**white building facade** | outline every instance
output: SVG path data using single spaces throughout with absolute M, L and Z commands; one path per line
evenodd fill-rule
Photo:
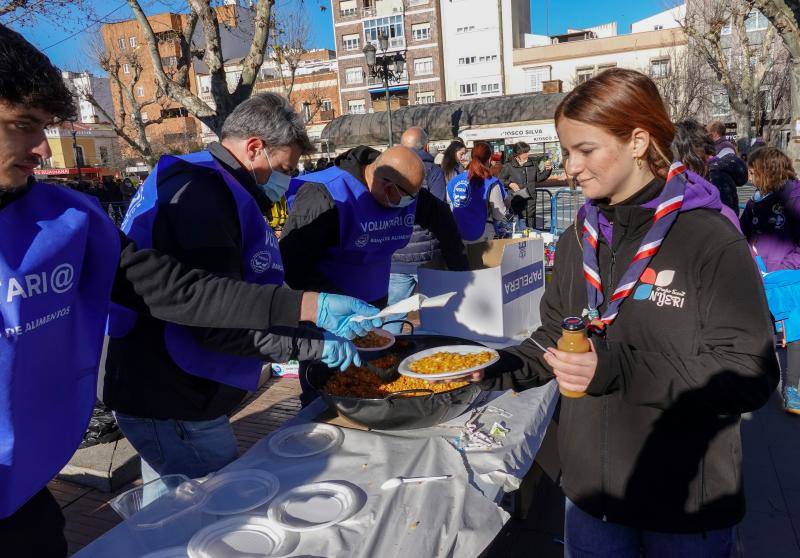
M 62 78 L 70 91 L 76 99 L 79 112 L 79 122 L 86 123 L 97 123 L 110 121 L 87 99 L 87 95 L 91 95 L 113 120 L 115 113 L 111 95 L 111 91 L 109 79 L 95 76 L 88 71 L 80 72 L 74 72 L 62 71 Z
M 446 81 L 445 94 L 448 101 L 482 97 L 499 96 L 509 93 L 508 77 L 513 69 L 513 50 L 524 46 L 526 33 L 530 31 L 530 4 L 528 0 L 450 0 L 440 2 L 443 43 L 444 74 Z

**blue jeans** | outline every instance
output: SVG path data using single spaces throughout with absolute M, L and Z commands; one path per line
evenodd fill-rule
M 603 521 L 581 510 L 567 498 L 565 513 L 565 558 L 641 558 L 730 558 L 734 556 L 735 546 L 735 527 L 696 534 L 672 534 L 641 530 Z
M 237 443 L 228 417 L 224 415 L 213 420 L 206 421 L 159 420 L 136 417 L 115 413 L 115 417 L 122 432 L 141 456 L 142 480 L 146 483 L 168 474 L 183 474 L 191 478 L 202 477 L 220 469 L 237 458 L 238 454 Z
M 417 285 L 418 279 L 416 274 L 392 273 L 390 275 L 388 290 L 388 299 L 387 304 L 390 305 L 412 296 Z M 401 334 L 403 323 L 393 323 L 384 326 L 384 329 L 394 334 Z M 406 318 L 407 314 L 399 314 L 390 316 L 389 321 L 394 320 L 401 320 Z

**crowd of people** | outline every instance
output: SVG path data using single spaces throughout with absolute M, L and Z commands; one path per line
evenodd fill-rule
M 175 473 L 201 478 L 237 459 L 237 446 L 228 416 L 258 384 L 262 363 L 300 359 L 304 406 L 317 397 L 302 371 L 316 360 L 343 371 L 361 358 L 350 340 L 384 324 L 370 315 L 415 291 L 418 266 L 437 260 L 452 271 L 469 270 L 468 251 L 483 241 L 506 237 L 514 219 L 535 226 L 536 192 L 554 171 L 552 162 L 520 141 L 507 161 L 487 143 L 453 140 L 437 163 L 424 128 L 405 129 L 400 145 L 381 151 L 362 145 L 298 172 L 300 159 L 314 151 L 301 118 L 281 95 L 263 92 L 239 104 L 225 120 L 220 139 L 205 150 L 180 157 L 164 157 L 137 190 L 119 231 L 86 195 L 32 179 L 34 166 L 50 155 L 44 130 L 53 122 L 71 117 L 76 109 L 56 67 L 20 35 L 0 25 L 0 302 L 4 328 L 0 339 L 0 553 L 65 557 L 64 518 L 47 485 L 77 448 L 93 406 L 105 326 L 109 340 L 101 397 L 140 456 L 144 482 Z M 639 72 L 612 68 L 577 86 L 560 103 L 554 115 L 567 173 L 588 200 L 558 243 L 553 276 L 541 302 L 541 326 L 523 343 L 500 351 L 501 360 L 471 377 L 483 390 L 526 389 L 554 381 L 564 390 L 560 408 L 559 447 L 565 503 L 565 555 L 570 556 L 734 556 L 737 526 L 745 515 L 739 416 L 764 406 L 780 381 L 774 334 L 777 320 L 789 355 L 783 387 L 787 411 L 800 412 L 800 332 L 790 311 L 778 321 L 768 277 L 800 267 L 799 191 L 791 159 L 772 146 L 751 150 L 745 165 L 714 123 L 671 122 L 654 82 Z M 591 352 L 576 354 L 556 349 L 564 319 L 580 315 L 591 332 Z M 279 237 L 264 220 L 274 204 L 287 200 L 290 214 Z M 740 216 L 736 188 L 747 176 L 758 191 Z

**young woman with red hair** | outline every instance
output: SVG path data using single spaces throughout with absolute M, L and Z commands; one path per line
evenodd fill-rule
M 578 397 L 562 397 L 558 435 L 565 497 L 565 557 L 730 557 L 734 551 L 734 528 L 745 514 L 741 464 L 740 415 L 765 405 L 777 385 L 779 374 L 762 283 L 747 244 L 734 223 L 736 217 L 720 202 L 718 190 L 704 179 L 668 159 L 674 130 L 655 85 L 645 74 L 613 68 L 578 86 L 564 98 L 554 115 L 568 175 L 577 181 L 588 201 L 557 245 L 554 274 L 541 303 L 542 326 L 530 337 L 548 350 L 543 353 L 531 339 L 502 352 L 501 361 L 486 370 L 482 388 L 522 390 L 554 380 Z M 554 349 L 562 331 L 562 319 L 583 315 L 592 333 L 592 352 L 575 354 Z
M 492 150 L 491 146 L 484 142 L 476 142 L 472 149 L 470 163 L 467 170 L 453 177 L 447 185 L 447 195 L 462 238 L 466 244 L 492 239 L 505 234 L 504 225 L 506 221 L 507 206 L 505 189 L 490 169 Z

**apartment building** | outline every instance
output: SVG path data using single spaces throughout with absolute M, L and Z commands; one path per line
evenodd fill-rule
M 95 76 L 88 71 L 76 72 L 62 71 L 62 77 L 67 87 L 75 98 L 79 112 L 78 121 L 82 123 L 90 123 L 109 122 L 109 118 L 105 117 L 93 104 L 88 101 L 87 96 L 93 97 L 100 105 L 110 118 L 114 118 L 114 109 L 109 78 Z
M 287 96 L 297 112 L 302 115 L 307 124 L 307 132 L 320 152 L 324 149 L 319 143 L 321 131 L 326 124 L 341 114 L 339 94 L 338 65 L 334 51 L 327 49 L 313 49 L 301 54 L 293 75 L 286 62 L 281 68 L 272 60 L 265 60 L 260 70 L 258 80 L 254 87 L 254 93 L 268 91 Z M 225 64 L 226 80 L 230 88 L 235 87 L 242 72 L 242 58 L 229 60 Z M 206 73 L 197 73 L 197 86 L 200 98 L 213 107 L 214 102 L 210 92 L 210 76 Z M 203 144 L 218 140 L 216 133 L 201 123 L 201 140 Z
M 152 142 L 161 148 L 192 149 L 200 144 L 201 125 L 199 120 L 190 115 L 187 110 L 160 93 L 155 82 L 153 68 L 143 33 L 135 19 L 102 25 L 101 32 L 106 54 L 120 61 L 120 77 L 123 84 L 129 87 L 134 80 L 135 71 L 134 62 L 142 67 L 138 80 L 133 85 L 135 98 L 138 104 L 156 98 L 159 102 L 143 107 L 142 114 L 145 120 L 164 119 L 160 123 L 148 126 L 147 133 Z M 254 27 L 252 8 L 238 5 L 235 0 L 226 0 L 225 4 L 216 8 L 220 31 L 221 47 L 223 59 L 233 59 L 245 56 L 252 41 Z M 166 71 L 177 67 L 180 47 L 176 34 L 182 30 L 187 18 L 186 14 L 162 13 L 147 17 L 159 41 L 158 49 Z M 187 86 L 193 93 L 198 94 L 197 75 L 207 71 L 201 62 L 195 61 L 188 73 Z M 198 25 L 193 40 L 198 46 L 204 43 L 202 28 Z M 119 111 L 120 95 L 113 94 L 114 109 Z M 125 157 L 134 155 L 127 147 L 123 146 Z M 124 107 L 129 113 L 130 107 Z
M 526 36 L 526 44 L 535 46 L 515 50 L 513 56 L 513 69 L 510 82 L 511 93 L 535 92 L 542 91 L 548 86 L 559 90 L 568 91 L 606 69 L 616 67 L 633 69 L 645 72 L 656 78 L 669 77 L 677 58 L 684 54 L 688 43 L 687 36 L 677 23 L 669 26 L 670 17 L 674 23 L 673 9 L 632 24 L 640 32 L 618 35 L 615 22 L 585 29 L 570 29 L 566 34 L 549 37 L 530 35 Z
M 405 60 L 405 70 L 388 85 L 392 108 L 412 104 L 425 104 L 443 101 L 445 97 L 445 77 L 442 53 L 442 32 L 439 7 L 440 0 L 332 0 L 332 13 L 336 46 L 341 110 L 345 114 L 358 114 L 386 110 L 385 91 L 382 79 L 370 76 L 362 48 L 369 42 L 378 47 L 378 38 L 383 33 L 388 39 L 388 47 L 385 53 L 379 50 L 377 54 L 379 61 L 383 56 L 394 57 L 399 53 Z
M 513 50 L 525 46 L 525 36 L 531 29 L 530 0 L 447 0 L 440 3 L 443 38 L 444 74 L 446 78 L 446 100 L 454 100 L 505 95 L 510 91 L 508 80 L 513 68 Z

